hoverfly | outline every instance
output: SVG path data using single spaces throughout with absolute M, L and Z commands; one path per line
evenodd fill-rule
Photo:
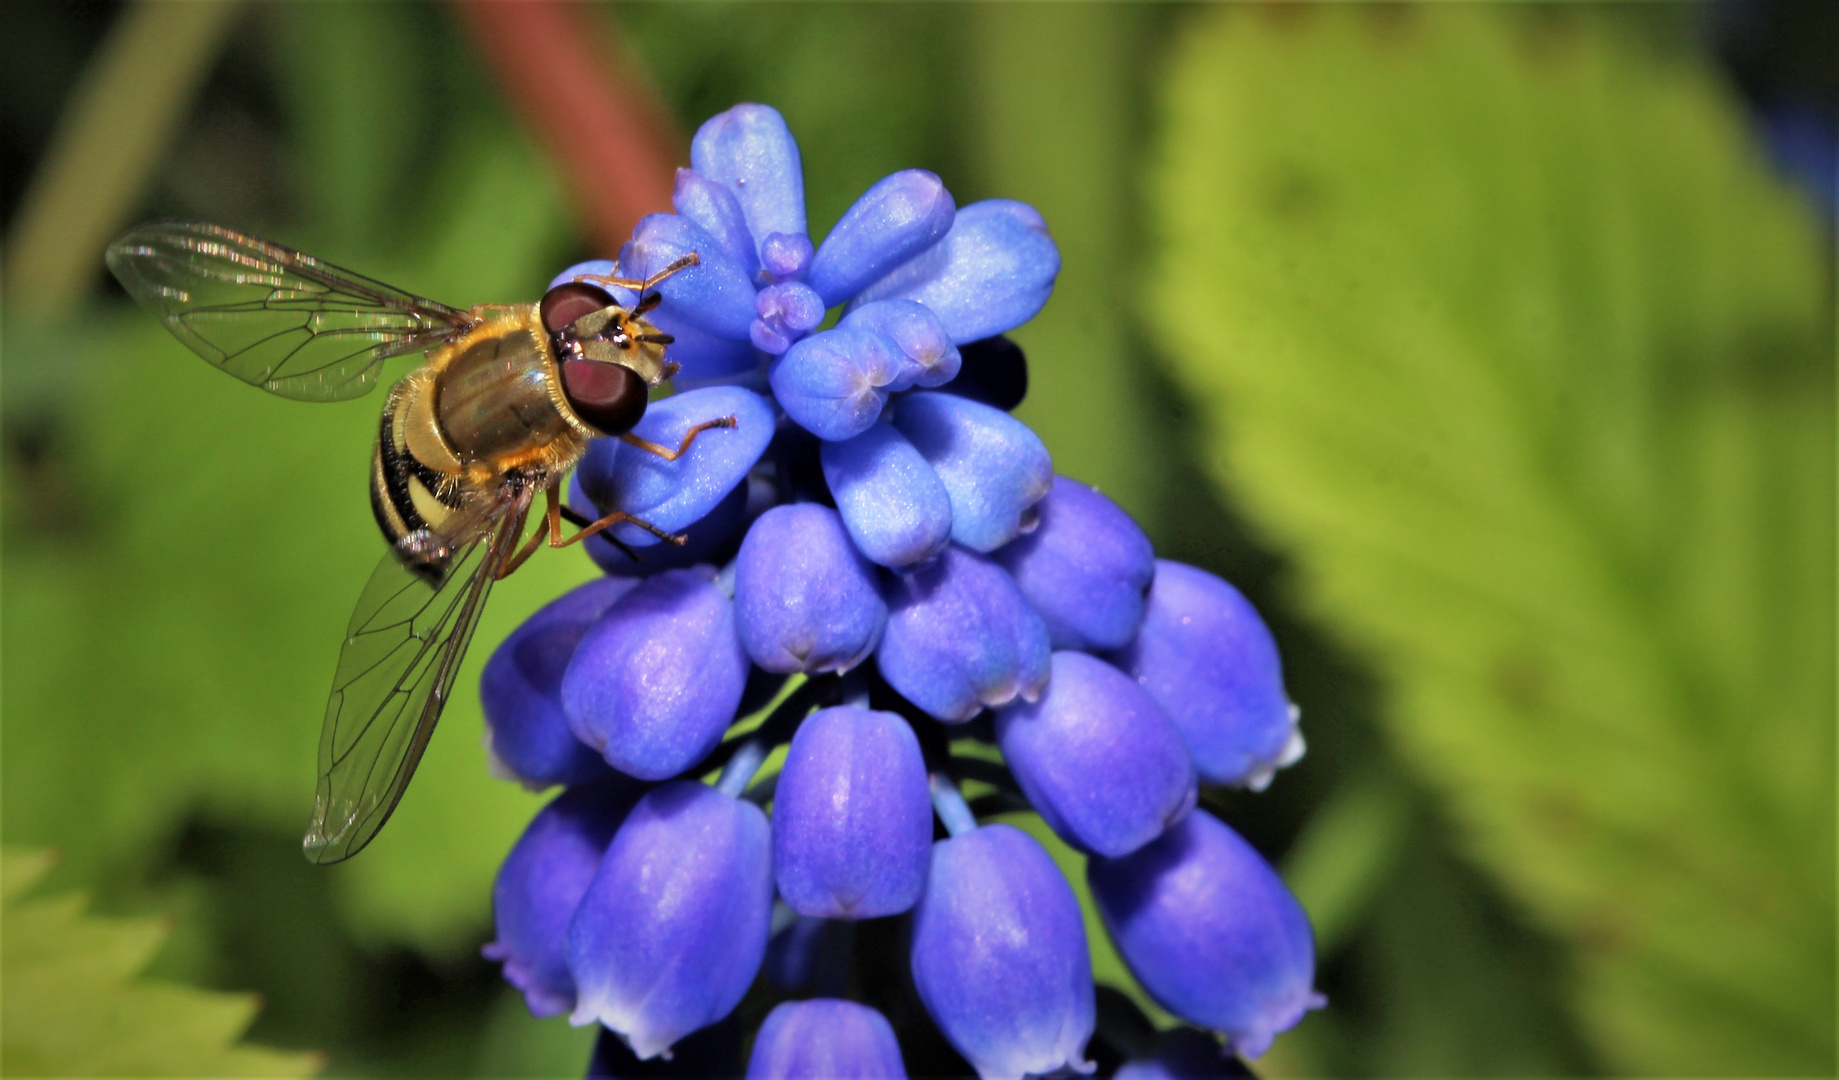
M 314 810 L 302 844 L 309 861 L 327 864 L 348 858 L 370 842 L 398 804 L 440 716 L 491 586 L 523 563 L 543 541 L 561 548 L 624 521 L 678 544 L 684 541 L 622 511 L 592 521 L 562 507 L 558 487 L 594 437 L 613 436 L 669 460 L 681 455 L 703 429 L 734 426 L 731 416 L 698 425 L 673 449 L 633 435 L 652 388 L 677 370 L 663 355 L 671 340 L 644 317 L 660 302 L 659 283 L 699 261 L 692 252 L 642 280 L 587 275 L 553 287 L 538 304 L 485 305 L 463 310 L 416 296 L 284 247 L 208 223 L 164 222 L 138 226 L 109 245 L 105 261 L 127 291 L 193 351 L 231 375 L 280 396 L 305 401 L 344 401 L 372 390 L 388 357 L 425 351 L 423 363 L 391 386 L 370 466 L 370 504 L 390 549 L 372 574 L 348 624 L 322 726 Z M 537 492 L 546 495 L 546 525 L 520 543 Z M 630 289 L 639 298 L 631 308 L 619 306 L 606 288 Z M 580 528 L 563 538 L 563 516 Z

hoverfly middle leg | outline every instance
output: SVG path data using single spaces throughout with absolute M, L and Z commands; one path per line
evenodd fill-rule
M 663 541 L 682 546 L 688 539 L 683 535 L 670 533 L 643 519 L 623 511 L 616 511 L 583 526 L 573 535 L 565 538 L 561 535 L 562 507 L 560 497 L 560 481 L 555 481 L 546 488 L 546 526 L 533 533 L 523 545 L 505 564 L 497 576 L 503 578 L 522 565 L 546 539 L 550 548 L 563 548 L 582 541 L 614 525 L 628 522 L 646 530 Z M 624 544 L 609 536 L 614 544 L 636 560 L 637 556 Z M 570 514 L 571 521 L 577 519 L 578 515 Z
M 733 415 L 704 422 L 691 428 L 674 451 L 669 448 L 645 439 L 630 432 L 620 435 L 621 440 L 640 449 L 663 458 L 667 461 L 675 461 L 690 448 L 696 437 L 703 431 L 718 428 L 733 428 L 737 426 L 737 420 Z

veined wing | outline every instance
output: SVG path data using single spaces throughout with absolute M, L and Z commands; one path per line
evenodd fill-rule
M 319 774 L 312 820 L 302 842 L 308 860 L 322 865 L 350 858 L 374 838 L 401 799 L 437 723 L 492 584 L 521 531 L 524 515 L 513 508 L 487 536 L 455 552 L 444 575 L 432 578 L 410 569 L 388 552 L 372 574 L 351 619 L 326 710 L 319 750 Z
M 377 383 L 382 362 L 390 356 L 422 350 L 464 332 L 475 323 L 465 312 L 417 296 L 284 247 L 216 225 L 192 222 L 158 222 L 136 227 L 113 242 L 105 252 L 108 266 L 130 294 L 193 351 L 239 379 L 284 397 L 315 401 L 343 400 L 365 394 Z

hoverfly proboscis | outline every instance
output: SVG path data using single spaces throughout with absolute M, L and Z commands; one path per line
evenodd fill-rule
M 287 248 L 208 223 L 158 222 L 131 229 L 107 248 L 106 264 L 130 294 L 194 352 L 233 376 L 284 398 L 339 402 L 371 391 L 389 357 L 425 351 L 425 361 L 391 386 L 370 467 L 370 503 L 390 549 L 371 575 L 348 625 L 321 730 L 314 811 L 302 844 L 309 861 L 328 864 L 351 857 L 374 838 L 401 799 L 443 709 L 492 584 L 517 568 L 544 541 L 561 548 L 625 521 L 679 544 L 683 540 L 621 511 L 591 521 L 562 506 L 558 488 L 594 437 L 615 437 L 671 460 L 683 453 L 703 429 L 734 426 L 732 416 L 694 426 L 676 448 L 660 446 L 632 434 L 654 387 L 678 369 L 664 354 L 672 340 L 644 317 L 662 300 L 657 285 L 699 261 L 693 252 L 641 280 L 585 275 L 550 289 L 540 303 L 449 308 Z M 546 526 L 521 540 L 537 492 L 546 495 Z M 617 304 L 607 288 L 631 290 L 638 298 L 630 308 Z M 563 538 L 564 516 L 579 530 Z

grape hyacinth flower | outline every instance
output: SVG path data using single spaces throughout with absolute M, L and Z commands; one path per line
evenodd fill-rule
M 642 277 L 693 251 L 698 263 L 664 281 L 652 320 L 674 338 L 675 394 L 652 403 L 634 435 L 664 446 L 721 417 L 673 461 L 616 440 L 596 441 L 575 473 L 568 501 L 585 516 L 625 510 L 674 539 L 625 523 L 583 545 L 604 574 L 542 609 L 500 645 L 481 679 L 493 770 L 528 786 L 565 785 L 504 861 L 494 893 L 498 937 L 487 950 L 537 1013 L 601 1027 L 594 1074 L 623 1074 L 661 1059 L 740 1061 L 739 1015 L 764 1016 L 745 1069 L 750 1077 L 900 1076 L 925 1045 L 927 1072 L 974 1071 L 986 1080 L 1091 1070 L 1095 990 L 1080 894 L 1037 840 L 998 815 L 1030 814 L 1087 859 L 1084 887 L 1140 986 L 1193 1030 L 1133 1068 L 1143 1075 L 1232 1075 L 1320 1001 L 1308 921 L 1267 862 L 1196 801 L 1206 785 L 1260 788 L 1303 749 L 1271 636 L 1244 596 L 1204 570 L 1157 559 L 1145 533 L 1106 495 L 1055 472 L 1047 446 L 1010 412 L 1027 392 L 1027 358 L 1004 335 L 1042 308 L 1060 263 L 1041 215 L 1006 199 L 959 207 L 938 175 L 914 168 L 876 182 L 821 240 L 808 235 L 799 145 L 773 108 L 741 104 L 702 125 L 675 186 L 674 213 L 646 217 L 617 256 L 564 271 Z M 904 978 L 864 977 L 863 943 L 904 941 Z M 923 1015 L 942 1037 L 907 1044 L 904 1025 Z M 870 985 L 902 996 L 847 1000 Z

